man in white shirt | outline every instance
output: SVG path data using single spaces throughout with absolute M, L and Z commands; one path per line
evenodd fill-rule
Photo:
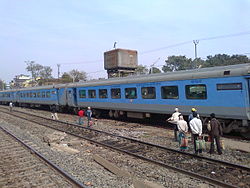
M 182 113 L 180 113 L 178 108 L 175 108 L 175 111 L 170 118 L 169 118 L 166 120 L 174 126 L 174 133 L 175 141 L 178 141 L 177 136 L 178 127 L 177 129 L 177 123 L 179 120 L 179 115 Z
M 13 103 L 11 101 L 9 104 L 9 111 L 12 112 L 13 110 Z
M 195 154 L 202 153 L 202 149 L 197 149 L 196 144 L 196 140 L 198 140 L 198 137 L 201 136 L 202 132 L 202 124 L 201 120 L 197 118 L 197 114 L 195 111 L 193 114 L 193 118 L 190 122 L 190 127 L 194 140 L 194 146 Z

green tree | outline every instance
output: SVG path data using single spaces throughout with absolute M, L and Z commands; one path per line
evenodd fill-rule
M 247 56 L 243 55 L 232 55 L 232 56 L 225 54 L 217 54 L 213 56 L 207 56 L 207 59 L 202 67 L 208 67 L 221 66 L 232 65 L 237 64 L 250 63 L 250 59 Z
M 195 66 L 195 65 L 191 58 L 187 58 L 186 56 L 169 56 L 165 62 L 166 63 L 163 67 L 163 69 L 162 67 L 163 72 L 171 72 L 181 70 L 193 69 Z
M 157 73 L 161 73 L 161 70 L 160 69 L 156 67 L 152 67 L 149 72 L 151 74 Z
M 64 72 L 61 77 L 60 80 L 62 83 L 68 83 L 73 82 L 73 80 L 69 74 L 65 72 Z
M 142 65 L 138 65 L 138 66 L 135 71 L 137 74 L 147 74 L 148 72 L 148 71 L 147 67 Z

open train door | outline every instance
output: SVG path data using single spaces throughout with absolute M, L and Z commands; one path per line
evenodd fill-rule
M 246 131 L 241 133 L 242 136 L 248 139 L 250 139 L 250 122 L 249 124 L 250 120 L 250 78 L 248 75 L 247 80 L 247 84 L 248 100 L 248 105 L 247 103 L 248 108 L 246 109 L 248 118 L 248 120 L 243 120 L 242 125 L 243 123 L 244 128 L 245 126 L 247 130 Z
M 67 100 L 68 106 L 75 107 L 77 106 L 77 101 L 76 88 L 67 88 L 67 98 L 66 96 Z

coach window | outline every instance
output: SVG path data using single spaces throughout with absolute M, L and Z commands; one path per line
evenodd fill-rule
M 45 98 L 45 92 L 43 90 L 42 94 L 42 98 Z
M 79 90 L 79 98 L 86 98 L 86 90 Z
M 119 88 L 115 88 L 111 89 L 111 98 L 114 99 L 120 99 L 121 97 L 121 89 Z
M 40 98 L 41 95 L 39 91 L 37 94 L 38 99 L 39 98 Z
M 50 98 L 50 91 L 47 91 L 46 94 L 46 98 Z
M 33 95 L 31 91 L 29 95 L 30 95 L 30 98 L 32 98 L 32 94 Z
M 207 99 L 207 94 L 206 85 L 187 85 L 185 86 L 186 94 L 186 98 L 189 99 Z
M 162 99 L 178 99 L 179 97 L 178 90 L 178 86 L 162 86 L 161 89 L 161 95 Z
M 144 99 L 156 99 L 156 94 L 155 87 L 143 87 L 142 89 L 141 87 L 141 92 L 143 100 Z
M 130 99 L 136 99 L 137 97 L 137 92 L 136 88 L 125 88 L 125 98 Z
M 217 84 L 217 90 L 242 90 L 242 83 L 226 83 L 224 84 Z
M 103 98 L 101 99 L 105 98 L 109 98 L 108 97 L 107 89 L 99 89 L 99 98 Z
M 96 98 L 96 90 L 88 90 L 88 98 Z
M 33 97 L 36 98 L 36 93 L 33 93 Z

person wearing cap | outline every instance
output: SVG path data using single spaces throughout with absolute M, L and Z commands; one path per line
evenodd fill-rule
M 220 135 L 221 137 L 223 133 L 222 131 L 222 127 L 219 121 L 215 118 L 215 114 L 213 113 L 211 113 L 210 115 L 211 121 L 210 119 L 211 132 L 210 130 L 209 134 L 211 137 L 211 144 L 209 153 L 212 154 L 214 153 L 214 140 L 216 141 L 217 151 L 220 156 L 222 154 L 220 142 Z
M 177 123 L 179 119 L 179 115 L 182 113 L 180 113 L 178 108 L 175 108 L 175 111 L 170 118 L 167 119 L 168 122 L 174 126 L 174 133 L 175 141 L 178 141 L 177 134 L 178 128 L 177 127 Z
M 191 111 L 191 113 L 188 117 L 188 122 L 190 122 L 193 118 L 193 113 L 196 112 L 197 114 L 197 110 L 194 108 L 192 108 Z
M 179 133 L 178 137 L 179 139 L 180 150 L 183 151 L 187 150 L 188 148 L 187 142 L 187 138 L 186 135 L 188 131 L 188 127 L 187 123 L 184 119 L 182 114 L 180 114 L 179 117 L 179 121 L 177 121 L 177 126 Z
M 87 127 L 90 127 L 92 116 L 92 111 L 90 107 L 89 106 L 86 112 L 86 116 L 87 116 L 88 123 Z

